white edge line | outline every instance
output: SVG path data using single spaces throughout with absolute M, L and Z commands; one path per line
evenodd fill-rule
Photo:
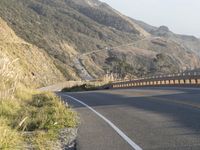
M 89 109 L 101 118 L 107 123 L 121 136 L 130 146 L 136 150 L 142 150 L 142 148 L 131 140 L 127 135 L 124 134 L 126 133 L 124 133 L 109 120 L 98 112 L 88 105 L 81 101 L 71 96 L 65 94 L 66 97 L 67 95 L 67 97 L 72 99 L 77 102 L 83 105 Z

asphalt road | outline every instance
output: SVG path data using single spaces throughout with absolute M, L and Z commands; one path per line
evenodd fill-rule
M 77 143 L 77 150 L 130 150 L 135 148 L 128 142 L 126 137 L 122 137 L 105 119 L 109 121 L 135 144 L 145 150 L 200 150 L 200 89 L 172 88 L 136 88 L 134 89 L 125 89 L 87 92 L 69 93 L 61 93 L 62 98 L 66 101 L 79 113 L 81 121 Z M 69 95 L 75 98 L 67 97 Z M 95 110 L 99 114 L 94 113 Z M 88 108 L 89 105 L 92 108 Z

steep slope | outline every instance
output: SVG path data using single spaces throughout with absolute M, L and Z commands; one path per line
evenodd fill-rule
M 152 26 L 142 21 L 130 18 L 130 19 L 141 27 L 146 31 L 149 33 L 153 32 L 152 31 L 157 29 L 157 27 Z
M 139 34 L 132 26 L 126 25 L 126 21 L 116 15 L 113 17 L 112 15 L 105 12 L 105 15 L 109 17 L 105 20 L 112 20 L 120 24 L 121 29 L 117 29 L 118 24 L 116 28 L 107 26 L 108 24 L 99 23 L 97 20 L 102 20 L 98 15 L 96 20 L 90 18 L 76 9 L 80 8 L 79 7 L 83 8 L 82 4 L 77 5 L 74 1 L 52 0 L 28 0 L 30 1 L 22 0 L 17 1 L 15 0 L 0 0 L 0 13 L 1 17 L 5 19 L 11 28 L 15 31 L 17 35 L 24 39 L 26 41 L 35 45 L 40 48 L 44 49 L 48 54 L 54 58 L 54 62 L 58 69 L 68 78 L 74 79 L 78 79 L 77 70 L 78 67 L 74 65 L 74 56 L 78 55 L 78 53 L 83 53 L 88 51 L 97 49 L 101 49 L 105 47 L 115 45 L 119 45 L 123 43 L 129 43 L 140 38 Z M 95 16 L 102 13 L 95 10 Z M 90 7 L 84 10 L 90 11 Z M 131 33 L 124 31 L 131 31 Z M 72 49 L 73 53 L 70 53 Z M 75 74 L 72 77 L 71 74 Z
M 140 36 L 145 37 L 151 35 L 147 32 L 142 28 L 136 24 L 137 23 L 132 22 L 130 18 L 125 16 L 105 3 L 95 0 L 74 0 L 72 3 L 72 0 L 67 0 L 70 6 L 82 13 L 88 17 L 94 20 L 99 23 L 107 26 L 112 27 L 118 30 L 126 32 L 139 34 Z
M 67 42 L 77 50 L 81 52 L 87 51 L 95 49 L 99 49 L 99 46 L 104 47 L 102 46 L 118 44 L 125 42 L 129 42 L 137 38 L 137 34 L 135 35 L 134 29 L 127 27 L 127 31 L 133 30 L 133 34 L 127 33 L 107 27 L 108 24 L 103 25 L 98 23 L 94 18 L 93 20 L 79 12 L 74 8 L 82 6 L 80 5 L 76 5 L 73 1 L 51 0 L 28 0 L 30 1 L 22 0 L 17 1 L 13 0 L 2 0 L 0 3 L 0 14 L 9 24 L 16 32 L 20 37 L 41 47 L 53 54 L 58 50 L 58 56 L 62 55 L 64 61 L 64 57 L 62 54 L 62 50 L 60 47 L 60 43 Z M 97 16 L 100 23 L 101 18 Z M 119 19 L 119 23 L 124 20 Z M 93 13 L 98 13 L 94 10 Z M 87 9 L 89 13 L 90 8 Z M 102 12 L 99 12 L 100 16 Z M 123 25 L 127 25 L 124 22 Z M 125 30 L 122 26 L 122 30 Z M 113 20 L 116 21 L 115 17 Z M 105 20 L 110 20 L 108 18 Z M 112 19 L 111 15 L 110 19 Z M 24 29 L 24 31 L 21 30 Z
M 12 29 L 10 29 L 4 21 L 0 18 L 0 57 L 1 63 L 7 62 L 8 63 L 13 63 L 16 76 L 20 76 L 21 80 L 21 82 L 33 87 L 42 86 L 50 84 L 64 80 L 63 76 L 53 63 L 53 62 L 49 56 L 40 49 L 33 45 L 28 43 L 16 36 Z
M 192 50 L 196 51 L 198 48 L 198 40 L 189 40 L 185 37 L 174 34 L 164 27 L 159 28 L 151 26 L 140 21 L 135 20 L 125 16 L 104 3 L 97 0 L 11 0 L 0 0 L 0 15 L 16 33 L 22 39 L 38 48 L 40 52 L 46 54 L 50 60 L 52 65 L 60 72 L 63 79 L 72 79 L 72 80 L 97 78 L 105 74 L 107 71 L 119 73 L 124 76 L 127 72 L 136 76 L 140 76 L 143 74 L 168 73 L 183 70 L 187 68 L 198 68 L 200 59 Z M 126 45 L 121 47 L 115 48 L 120 45 Z M 188 44 L 182 45 L 183 42 Z M 193 44 L 195 44 L 194 48 L 192 49 Z M 92 51 L 95 53 L 88 54 Z M 167 41 L 167 45 L 165 42 L 162 41 Z M 156 37 L 162 37 L 159 39 Z

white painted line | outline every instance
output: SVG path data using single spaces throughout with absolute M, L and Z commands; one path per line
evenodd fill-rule
M 88 105 L 81 101 L 71 96 L 67 95 L 64 96 L 68 96 L 66 97 L 70 98 L 75 101 L 81 104 L 89 109 L 101 118 L 107 123 L 121 136 L 130 146 L 136 150 L 142 150 L 142 148 L 135 143 L 117 127 L 109 120 L 98 112 Z

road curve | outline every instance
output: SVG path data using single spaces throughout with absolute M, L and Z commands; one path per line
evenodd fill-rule
M 66 101 L 80 114 L 81 122 L 77 143 L 77 150 L 125 150 L 138 149 L 132 147 L 118 132 L 103 119 L 94 112 L 95 111 L 104 117 L 116 126 L 125 135 L 140 148 L 146 150 L 200 150 L 200 89 L 196 88 L 142 88 L 124 89 L 101 91 L 70 93 L 60 93 L 59 95 Z M 92 107 L 93 111 L 86 106 Z M 80 102 L 76 101 L 75 99 L 80 100 Z

